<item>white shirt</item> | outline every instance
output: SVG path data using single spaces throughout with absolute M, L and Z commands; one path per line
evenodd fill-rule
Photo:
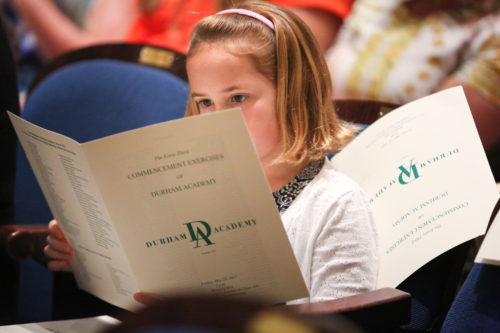
M 327 160 L 319 173 L 301 192 L 286 211 L 282 213 L 281 217 L 307 287 L 310 293 L 310 297 L 287 303 L 289 304 L 321 301 L 344 297 L 372 290 L 376 287 L 376 279 L 378 271 L 377 240 L 377 235 L 371 209 L 360 187 L 351 179 L 335 170 L 331 162 Z

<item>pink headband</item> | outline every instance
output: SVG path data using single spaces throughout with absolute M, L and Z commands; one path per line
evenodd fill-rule
M 240 9 L 234 8 L 236 9 L 229 9 L 221 11 L 215 14 L 227 14 L 234 13 L 243 15 L 251 17 L 256 19 L 260 21 L 266 25 L 271 29 L 274 30 L 274 25 L 271 20 L 270 20 L 262 15 L 252 11 L 244 9 Z

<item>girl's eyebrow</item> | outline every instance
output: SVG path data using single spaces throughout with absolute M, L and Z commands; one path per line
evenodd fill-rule
M 236 90 L 241 89 L 241 87 L 235 86 L 231 86 L 221 91 L 224 93 L 230 92 Z M 200 97 L 205 96 L 205 94 L 193 92 L 192 94 L 191 92 L 191 97 Z
M 191 96 L 192 98 L 196 97 L 200 97 L 205 96 L 203 94 L 195 93 L 191 93 Z
M 223 90 L 223 92 L 230 92 L 234 90 L 241 89 L 240 87 L 236 86 L 231 86 Z

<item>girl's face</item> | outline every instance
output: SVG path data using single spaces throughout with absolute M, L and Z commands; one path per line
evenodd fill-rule
M 249 56 L 235 55 L 222 45 L 213 46 L 203 47 L 187 59 L 187 70 L 190 86 L 191 96 L 197 104 L 201 114 L 237 107 L 241 108 L 248 128 L 260 159 L 264 165 L 272 161 L 281 153 L 280 136 L 276 107 L 276 88 L 274 82 L 258 72 Z

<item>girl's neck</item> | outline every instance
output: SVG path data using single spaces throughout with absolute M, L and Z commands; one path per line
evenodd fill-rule
M 298 173 L 307 166 L 308 162 L 306 161 L 297 165 L 293 165 L 286 163 L 275 163 L 277 164 L 269 163 L 263 163 L 263 168 L 272 191 L 274 192 L 278 190 L 293 180 Z

